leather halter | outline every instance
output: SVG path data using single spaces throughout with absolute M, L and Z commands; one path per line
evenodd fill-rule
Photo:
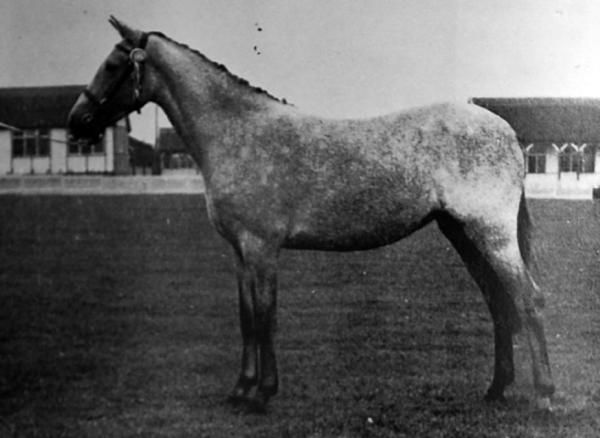
M 141 63 L 134 60 L 132 54 L 135 50 L 140 49 L 144 50 L 147 44 L 149 33 L 143 33 L 141 37 L 138 45 L 130 49 L 120 43 L 116 45 L 116 49 L 126 53 L 128 56 L 128 66 L 117 79 L 108 89 L 103 97 L 98 97 L 87 87 L 82 91 L 89 101 L 99 108 L 110 102 L 118 92 L 123 84 L 132 74 L 135 82 L 134 91 L 134 96 L 135 110 L 139 113 L 143 104 L 140 100 L 142 89 L 143 71 L 141 67 Z

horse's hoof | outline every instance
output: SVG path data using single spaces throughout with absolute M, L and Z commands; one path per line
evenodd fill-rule
M 227 404 L 228 404 L 234 407 L 239 406 L 247 402 L 248 401 L 248 397 L 235 393 L 231 393 L 226 399 Z
M 226 400 L 228 404 L 235 406 L 245 403 L 249 400 L 252 389 L 256 384 L 256 379 L 251 379 L 241 375 L 236 384 L 228 396 Z
M 541 411 L 548 412 L 552 412 L 552 407 L 550 397 L 536 397 L 535 404 L 535 406 L 536 410 Z
M 245 408 L 245 412 L 249 414 L 256 414 L 263 415 L 267 413 L 267 404 L 259 400 L 251 399 L 246 403 Z
M 483 399 L 487 402 L 502 403 L 506 403 L 506 399 L 502 391 L 495 390 L 491 388 L 490 387 Z
M 244 406 L 246 413 L 253 414 L 267 414 L 267 407 L 269 396 L 264 394 L 258 391 L 254 396 L 247 399 Z

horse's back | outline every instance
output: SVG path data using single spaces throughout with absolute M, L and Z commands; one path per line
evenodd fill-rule
M 394 165 L 401 164 L 403 160 L 413 161 L 409 165 L 421 164 L 435 168 L 441 162 L 446 162 L 455 158 L 460 158 L 463 166 L 462 171 L 467 172 L 472 169 L 464 167 L 472 157 L 472 166 L 491 162 L 496 163 L 506 157 L 518 161 L 521 157 L 515 132 L 506 121 L 488 110 L 471 103 L 440 103 L 411 109 L 372 118 L 339 120 L 320 119 L 312 116 L 299 116 L 294 123 L 307 154 L 313 154 L 311 147 L 316 138 L 321 144 L 323 138 L 334 139 L 325 143 L 325 147 L 329 148 L 338 156 L 356 152 L 368 160 L 378 161 L 383 165 L 389 163 Z

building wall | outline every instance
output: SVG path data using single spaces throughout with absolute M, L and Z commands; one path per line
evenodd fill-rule
M 6 130 L 0 130 L 0 175 L 8 174 L 11 173 L 11 154 L 12 156 L 11 147 L 11 135 L 10 131 Z
M 559 172 L 559 153 L 556 147 L 550 146 L 546 150 L 546 169 L 545 173 L 528 173 L 526 176 L 526 192 L 528 197 L 552 198 L 556 197 L 561 198 L 591 198 L 593 188 L 600 186 L 600 148 L 596 149 L 594 173 Z
M 67 131 L 64 129 L 53 129 L 50 133 L 51 142 L 50 146 L 51 174 L 61 174 L 66 172 L 67 168 Z
M 546 173 L 557 174 L 559 170 L 559 158 L 558 151 L 554 147 L 550 146 L 547 148 L 546 159 Z
M 570 173 L 562 173 L 559 179 L 556 174 L 527 174 L 525 182 L 527 197 L 546 198 L 575 198 L 590 199 L 592 196 L 592 190 L 596 187 L 600 187 L 600 173 L 580 174 L 578 178 L 576 173 L 568 172 Z
M 105 145 L 104 152 L 93 154 L 72 154 L 68 153 L 67 136 L 67 129 L 59 128 L 50 130 L 50 155 L 46 157 L 12 157 L 12 136 L 10 130 L 0 130 L 0 175 L 15 174 L 53 174 L 76 173 L 113 173 L 116 169 L 116 161 L 119 156 L 123 163 L 119 169 L 119 174 L 127 174 L 131 173 L 129 166 L 128 141 L 127 130 L 124 122 L 121 126 L 107 128 L 105 135 Z M 120 154 L 114 152 L 118 147 Z
M 96 154 L 74 155 L 68 155 L 67 160 L 67 168 L 69 173 L 99 173 L 110 172 L 107 161 L 107 157 L 105 153 L 98 153 Z
M 132 170 L 130 165 L 129 144 L 127 128 L 124 122 L 120 121 L 112 131 L 111 139 L 114 145 L 112 152 L 112 162 L 114 165 L 114 173 L 117 175 L 124 175 L 131 174 Z
M 50 157 L 20 157 L 13 159 L 12 168 L 13 173 L 18 174 L 46 174 L 50 173 Z
M 105 130 L 105 146 L 106 172 L 110 172 L 110 173 L 114 172 L 115 168 L 115 146 L 116 148 L 114 132 L 115 128 L 110 127 Z

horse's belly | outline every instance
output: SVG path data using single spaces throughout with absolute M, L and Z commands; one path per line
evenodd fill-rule
M 283 244 L 284 248 L 342 251 L 349 251 L 375 248 L 395 242 L 407 236 L 423 226 L 431 220 L 429 211 L 412 208 L 406 208 L 392 213 L 388 212 L 379 214 L 375 211 L 353 214 L 349 212 L 331 211 L 326 215 L 320 214 L 303 218 L 304 220 L 295 222 Z
M 346 233 L 342 234 L 332 233 L 328 235 L 319 234 L 319 235 L 308 232 L 304 233 L 302 232 L 289 237 L 284 241 L 283 248 L 292 249 L 302 249 L 332 251 L 353 251 L 371 249 L 387 245 L 401 239 L 411 233 L 404 231 L 382 236 L 376 233 L 363 232 L 361 233 Z

